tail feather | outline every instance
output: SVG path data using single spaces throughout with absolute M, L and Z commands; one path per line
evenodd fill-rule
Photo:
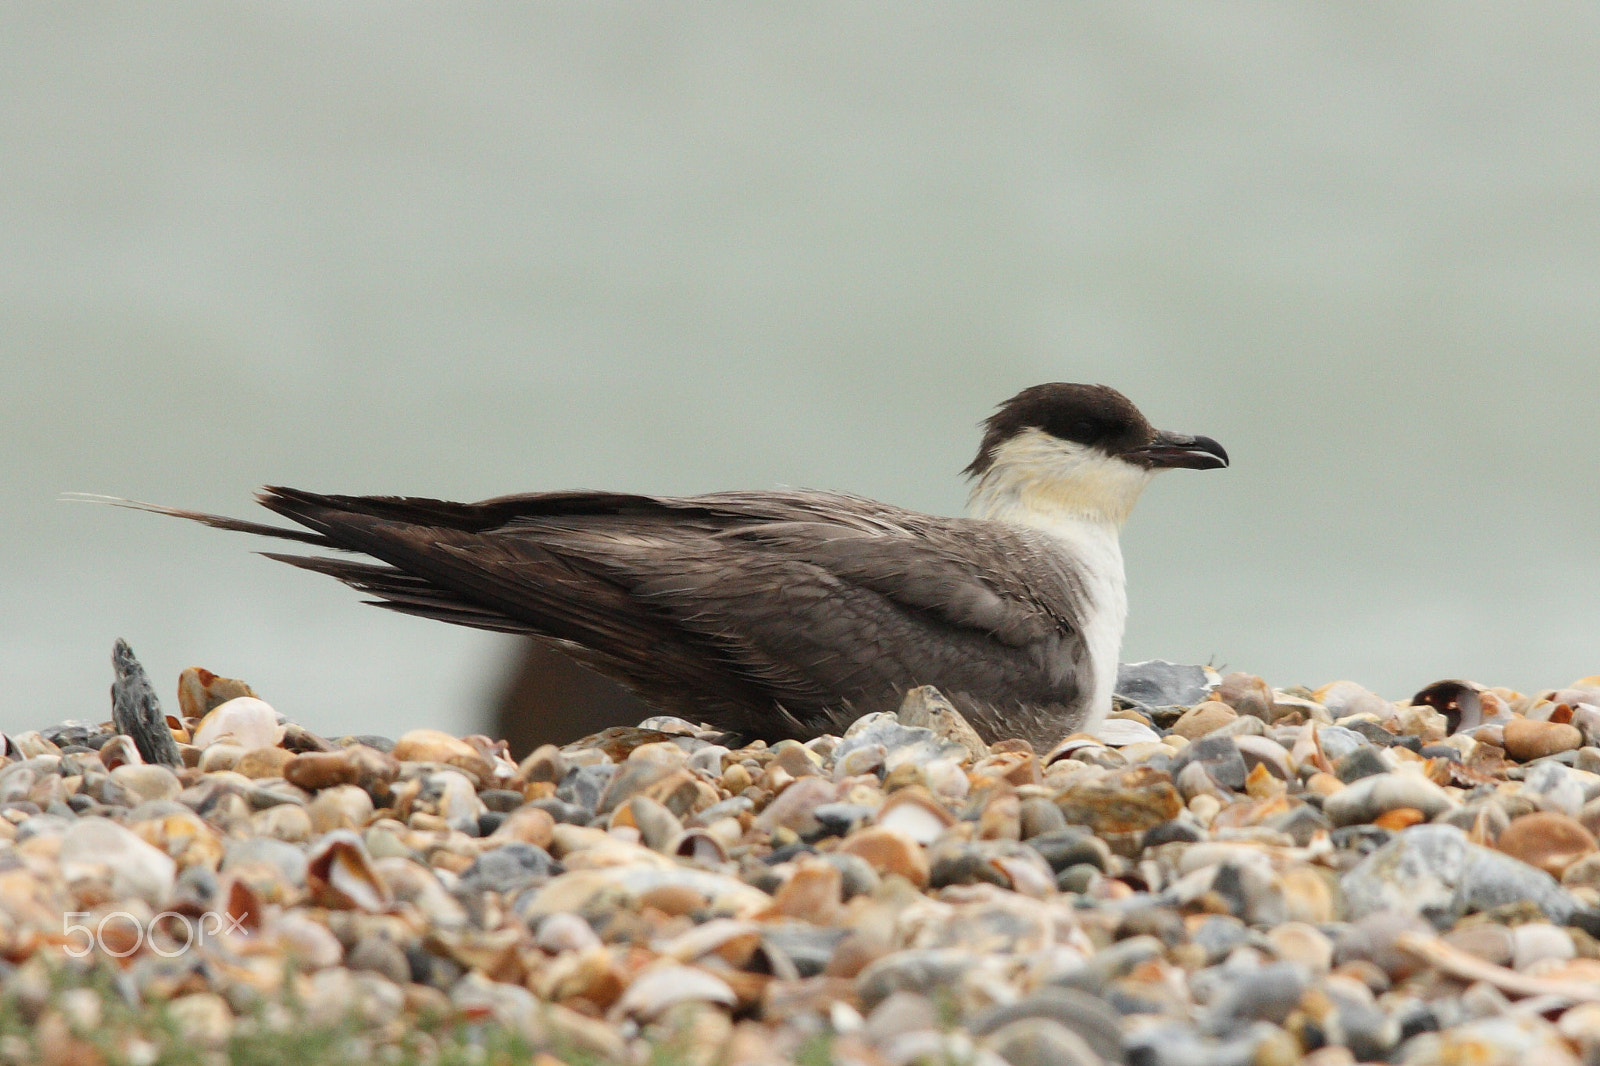
M 272 526 L 240 519 L 154 504 L 118 497 L 81 493 L 65 493 L 62 498 L 73 501 L 105 503 L 120 507 L 192 520 L 215 528 L 294 541 L 320 547 L 339 549 L 340 545 L 325 535 L 307 530 Z
M 334 558 L 263 552 L 264 557 L 335 578 L 354 589 L 380 598 L 364 602 L 403 613 L 482 629 L 525 635 L 538 635 L 537 630 L 500 612 L 463 601 L 455 594 L 416 576 L 387 565 L 356 562 Z

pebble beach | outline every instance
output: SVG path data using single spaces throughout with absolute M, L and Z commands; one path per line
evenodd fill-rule
M 663 716 L 514 759 L 501 740 L 421 729 L 398 736 L 329 736 L 235 680 L 191 667 L 164 698 L 119 641 L 111 721 L 69 721 L 6 737 L 0 772 L 0 1062 L 88 1065 L 261 1061 L 666 1066 L 1101 1066 L 1348 1066 L 1355 1063 L 1576 1066 L 1600 1060 L 1600 675 L 1529 694 L 1449 679 L 1397 700 L 1350 681 L 1281 689 L 1254 675 L 1156 662 L 1124 666 L 1112 717 L 1043 751 L 1017 739 L 986 744 L 934 688 L 911 691 L 897 714 L 866 715 L 839 736 L 747 746 L 693 722 Z

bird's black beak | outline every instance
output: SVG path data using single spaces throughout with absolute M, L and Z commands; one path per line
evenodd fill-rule
M 1205 436 L 1191 436 L 1158 430 L 1148 443 L 1122 453 L 1123 459 L 1151 469 L 1184 468 L 1201 470 L 1227 467 L 1229 463 L 1227 453 L 1217 441 Z

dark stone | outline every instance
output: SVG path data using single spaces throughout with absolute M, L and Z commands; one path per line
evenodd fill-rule
M 555 797 L 544 797 L 529 802 L 528 806 L 546 811 L 558 823 L 588 826 L 593 820 L 593 814 L 582 807 Z
M 503 823 L 507 816 L 504 812 L 491 810 L 479 815 L 476 824 L 477 836 L 481 838 L 491 836 Z
M 822 828 L 822 836 L 844 836 L 871 817 L 873 810 L 863 805 L 839 802 L 821 804 L 814 808 L 812 814 Z
M 1191 843 L 1201 841 L 1204 837 L 1203 831 L 1195 825 L 1175 820 L 1161 823 L 1146 830 L 1141 842 L 1142 848 L 1150 848 L 1173 842 Z
M 1423 757 L 1431 759 L 1442 758 L 1458 763 L 1462 761 L 1460 752 L 1456 749 L 1446 745 L 1436 744 L 1434 745 L 1424 745 L 1419 752 Z
M 1028 839 L 1025 843 L 1043 858 L 1057 874 L 1071 866 L 1087 863 L 1103 871 L 1106 859 L 1103 845 L 1098 842 L 1092 833 L 1080 827 L 1069 827 L 1064 829 L 1056 830 Z
M 1131 703 L 1149 707 L 1193 706 L 1205 700 L 1211 689 L 1205 670 L 1202 666 L 1176 664 L 1159 659 L 1136 663 L 1127 663 L 1119 665 L 1114 694 Z
M 1420 753 L 1422 745 L 1422 741 L 1420 737 L 1412 735 L 1394 736 L 1392 746 L 1403 747 L 1411 751 Z
M 1593 938 L 1600 939 L 1600 910 L 1590 909 L 1575 911 L 1567 920 L 1567 924 L 1580 929 Z
M 619 768 L 614 764 L 600 763 L 575 767 L 568 771 L 556 792 L 556 798 L 592 813 L 596 811 L 602 796 Z
M 66 722 L 40 730 L 40 735 L 64 750 L 69 747 L 82 747 L 87 749 L 89 737 L 97 733 L 99 729 L 77 722 Z
M 1348 723 L 1342 727 L 1360 734 L 1375 745 L 1386 747 L 1393 745 L 1397 736 L 1375 722 L 1363 719 L 1358 719 Z
M 450 959 L 430 953 L 420 943 L 408 946 L 404 950 L 410 973 L 410 980 L 414 983 L 427 985 L 448 991 L 462 975 L 463 969 Z
M 525 797 L 520 791 L 509 789 L 487 789 L 478 793 L 479 798 L 491 812 L 509 813 L 515 810 L 525 802 Z
M 394 739 L 379 735 L 366 734 L 341 737 L 335 743 L 340 747 L 348 747 L 358 744 L 373 748 L 385 754 L 392 754 L 396 743 Z
M 112 718 L 117 731 L 131 738 L 144 761 L 177 769 L 183 768 L 182 756 L 161 711 L 159 701 L 142 666 L 125 640 L 118 638 L 114 644 L 112 663 L 116 676 L 111 688 Z
M 1360 856 L 1368 855 L 1389 842 L 1394 835 L 1391 831 L 1369 824 L 1359 824 L 1340 827 L 1330 831 L 1330 841 L 1338 851 L 1350 851 Z
M 1374 747 L 1367 746 L 1356 748 L 1336 761 L 1334 767 L 1336 776 L 1347 784 L 1365 777 L 1386 773 L 1390 768 L 1378 750 Z
M 1416 999 L 1406 998 L 1394 1018 L 1399 1023 L 1399 1040 L 1401 1044 L 1415 1036 L 1425 1033 L 1438 1031 L 1440 1027 L 1439 1020 L 1428 1003 Z
M 803 854 L 817 854 L 816 849 L 809 844 L 798 841 L 797 842 L 775 849 L 761 860 L 768 866 L 774 866 L 791 860 Z
M 1225 862 L 1219 865 L 1211 886 L 1211 891 L 1227 904 L 1231 914 L 1242 917 L 1249 912 L 1249 902 L 1242 872 L 1239 866 L 1233 863 Z
M 976 846 L 969 845 L 937 853 L 930 864 L 930 887 L 935 889 L 956 885 L 990 883 L 1005 888 L 1010 888 L 1009 880 L 989 862 L 984 852 Z

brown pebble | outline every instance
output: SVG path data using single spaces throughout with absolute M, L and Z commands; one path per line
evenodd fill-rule
M 1506 722 L 1503 727 L 1503 746 L 1508 756 L 1519 761 L 1525 762 L 1553 754 L 1576 749 L 1582 745 L 1582 734 L 1578 728 L 1567 724 L 1517 718 Z
M 373 816 L 374 806 L 370 797 L 364 790 L 352 785 L 335 785 L 321 791 L 304 809 L 313 830 L 319 834 L 340 828 L 358 830 L 364 829 Z
M 875 826 L 860 830 L 844 840 L 836 850 L 844 853 L 858 855 L 882 875 L 898 874 L 920 889 L 927 887 L 929 880 L 929 864 L 921 846 L 909 837 L 895 830 Z
M 201 718 L 207 713 L 228 700 L 242 696 L 253 697 L 257 694 L 243 681 L 219 676 L 201 667 L 189 667 L 181 673 L 178 685 L 178 700 L 181 714 L 188 718 Z
M 535 750 L 520 763 L 517 773 L 513 779 L 513 784 L 519 787 L 534 782 L 545 782 L 558 783 L 566 773 L 567 763 L 559 748 L 551 744 L 545 744 Z
M 296 755 L 283 766 L 282 775 L 289 782 L 307 790 L 314 791 L 340 784 L 355 784 L 359 776 L 358 767 L 345 751 L 331 752 L 308 752 Z
M 482 782 L 492 778 L 492 765 L 477 749 L 467 742 L 442 731 L 430 729 L 416 729 L 403 734 L 396 742 L 392 754 L 395 759 L 404 762 L 433 762 L 445 764 L 477 775 Z
M 1226 704 L 1215 700 L 1210 700 L 1197 705 L 1184 713 L 1172 727 L 1171 732 L 1190 740 L 1199 738 L 1229 723 L 1238 717 L 1237 712 Z
M 1328 796 L 1341 790 L 1344 786 L 1344 782 L 1334 775 L 1320 771 L 1311 775 L 1305 782 L 1305 790 L 1323 796 Z
M 822 926 L 831 925 L 838 919 L 842 904 L 842 875 L 838 867 L 822 860 L 810 859 L 797 862 L 794 873 L 778 888 L 770 911 L 771 915 L 792 918 Z
M 1265 763 L 1258 763 L 1247 775 L 1245 785 L 1247 794 L 1256 799 L 1268 799 L 1283 795 L 1287 789 L 1283 780 L 1272 773 Z
M 1540 811 L 1514 818 L 1499 836 L 1496 845 L 1498 849 L 1546 872 L 1559 879 L 1578 860 L 1600 849 L 1600 844 L 1592 834 L 1574 819 L 1558 812 Z
M 1217 688 L 1215 699 L 1233 708 L 1237 713 L 1253 716 L 1270 723 L 1273 717 L 1274 699 L 1272 690 L 1262 678 L 1246 673 L 1236 672 L 1228 674 Z
M 643 892 L 638 899 L 641 905 L 653 908 L 667 915 L 691 915 L 707 906 L 706 896 L 686 885 L 678 884 L 664 884 Z
M 1329 923 L 1342 917 L 1337 895 L 1328 875 L 1310 866 L 1297 866 L 1286 871 L 1281 877 L 1281 888 L 1288 915 L 1293 920 L 1315 925 Z
M 1402 807 L 1389 810 L 1372 819 L 1372 825 L 1393 831 L 1399 831 L 1420 823 L 1426 820 L 1424 813 L 1416 808 L 1408 807 Z
M 496 837 L 505 837 L 548 849 L 552 841 L 554 829 L 554 818 L 546 811 L 536 807 L 522 807 L 510 813 L 492 835 Z
M 279 747 L 261 747 L 246 751 L 233 766 L 234 771 L 254 779 L 281 777 L 287 764 L 296 757 L 293 753 Z
M 1168 774 L 1145 766 L 1103 778 L 1072 785 L 1057 795 L 1056 802 L 1068 824 L 1084 825 L 1099 834 L 1110 833 L 1139 832 L 1176 817 L 1184 805 Z

